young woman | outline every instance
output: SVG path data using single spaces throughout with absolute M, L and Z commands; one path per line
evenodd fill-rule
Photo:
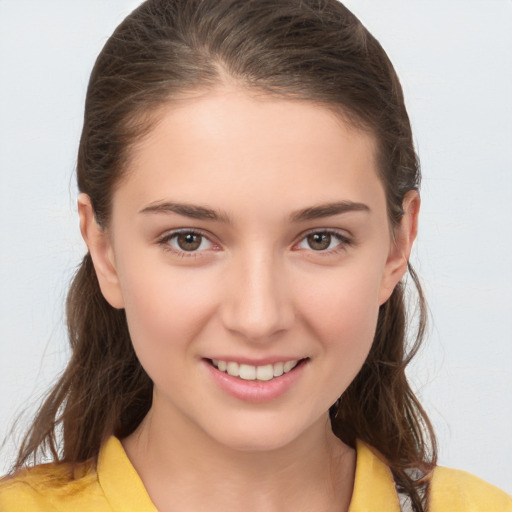
M 420 343 L 425 322 L 422 294 L 408 260 L 417 230 L 420 174 L 399 81 L 383 49 L 346 8 L 335 0 L 151 0 L 143 4 L 120 25 L 102 50 L 90 78 L 77 166 L 81 231 L 89 248 L 68 295 L 68 324 L 73 353 L 67 369 L 44 403 L 21 448 L 12 476 L 0 485 L 0 510 L 193 511 L 201 510 L 396 511 L 512 510 L 508 495 L 468 474 L 437 467 L 435 438 L 429 420 L 407 383 L 404 370 Z M 420 318 L 415 346 L 405 351 L 406 317 L 403 279 L 407 272 L 418 288 Z M 24 469 L 45 450 L 56 462 Z

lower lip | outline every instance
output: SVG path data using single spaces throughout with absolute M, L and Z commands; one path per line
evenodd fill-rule
M 284 374 L 269 381 L 247 380 L 232 376 L 215 368 L 209 361 L 203 360 L 204 364 L 215 382 L 224 392 L 240 400 L 255 403 L 260 403 L 270 401 L 275 399 L 286 393 L 301 376 L 306 365 L 306 361 L 302 360 L 294 369 Z

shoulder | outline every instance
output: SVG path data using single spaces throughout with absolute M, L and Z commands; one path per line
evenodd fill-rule
M 440 466 L 434 469 L 431 482 L 429 505 L 429 511 L 435 512 L 512 512 L 512 497 L 496 487 L 473 475 L 464 471 L 447 468 Z
M 0 480 L 0 512 L 7 512 L 157 512 L 156 508 L 149 497 L 141 480 L 129 460 L 120 441 L 116 437 L 112 437 L 103 444 L 96 461 L 89 461 L 72 465 L 61 463 L 40 465 L 19 472 L 15 475 Z
M 74 468 L 66 464 L 44 464 L 22 470 L 13 476 L 4 477 L 0 481 L 0 511 L 5 512 L 60 512 L 66 510 L 73 510 L 77 512 L 88 510 L 91 505 L 96 506 L 98 511 L 109 510 L 102 506 L 102 498 L 93 465 L 84 463 Z
M 437 466 L 429 476 L 430 486 L 428 512 L 512 512 L 512 497 L 498 488 L 471 474 L 463 471 Z M 350 512 L 354 512 L 374 510 L 381 510 L 384 502 L 388 510 L 400 510 L 399 500 L 395 488 L 393 477 L 388 463 L 382 455 L 369 445 L 357 439 L 357 458 L 356 475 L 352 502 Z

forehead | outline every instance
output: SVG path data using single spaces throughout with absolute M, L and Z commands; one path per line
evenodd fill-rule
M 126 178 L 118 190 L 128 189 L 131 201 L 139 205 L 177 195 L 180 201 L 224 201 L 226 208 L 238 197 L 246 199 L 258 196 L 261 206 L 267 202 L 273 205 L 277 199 L 284 206 L 300 208 L 304 202 L 324 202 L 340 200 L 340 195 L 351 195 L 350 200 L 360 201 L 369 190 L 382 190 L 375 163 L 375 141 L 371 135 L 358 129 L 327 107 L 315 103 L 251 94 L 241 88 L 220 88 L 170 103 L 159 110 L 156 124 L 133 149 Z

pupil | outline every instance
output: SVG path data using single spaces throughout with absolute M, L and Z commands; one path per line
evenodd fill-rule
M 331 240 L 331 235 L 327 233 L 316 233 L 308 236 L 308 243 L 311 248 L 315 250 L 324 250 L 328 248 L 330 244 Z
M 181 249 L 185 251 L 191 251 L 195 250 L 200 246 L 201 242 L 201 236 L 193 233 L 187 233 L 178 235 L 178 244 Z

